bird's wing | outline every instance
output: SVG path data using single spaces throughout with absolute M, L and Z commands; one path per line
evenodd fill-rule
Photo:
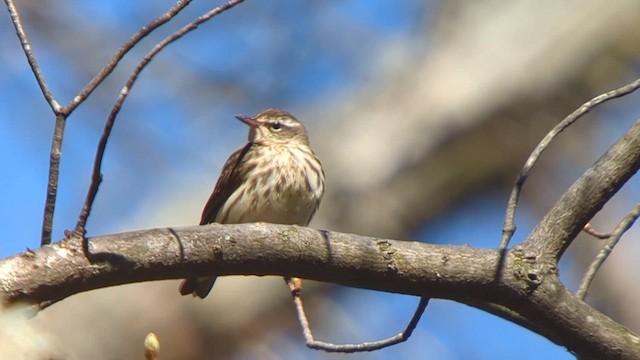
M 219 212 L 226 201 L 240 185 L 244 180 L 239 168 L 245 156 L 254 144 L 250 142 L 233 153 L 226 162 L 215 186 L 214 190 L 204 208 L 200 224 L 202 225 L 214 222 Z

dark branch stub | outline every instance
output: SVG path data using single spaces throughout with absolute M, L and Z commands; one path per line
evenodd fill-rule
M 586 295 L 587 290 L 600 267 L 606 260 L 616 245 L 622 237 L 631 227 L 640 216 L 640 204 L 637 204 L 632 211 L 623 218 L 593 261 L 588 269 L 576 294 L 578 298 L 583 299 Z
M 394 336 L 379 341 L 350 344 L 337 344 L 315 340 L 312 334 L 308 320 L 305 313 L 301 297 L 301 284 L 300 279 L 285 277 L 285 281 L 289 287 L 293 298 L 299 322 L 302 328 L 307 347 L 317 350 L 322 350 L 327 352 L 350 353 L 372 351 L 378 350 L 404 342 L 411 336 L 417 325 L 429 302 L 429 298 L 425 297 L 421 297 L 420 301 L 411 319 L 404 330 L 400 333 Z
M 593 228 L 591 224 L 587 222 L 582 231 L 598 239 L 603 240 L 608 239 L 613 235 L 610 233 L 604 233 Z

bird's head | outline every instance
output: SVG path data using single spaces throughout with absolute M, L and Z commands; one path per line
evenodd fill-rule
M 305 145 L 309 145 L 308 137 L 305 127 L 292 115 L 284 110 L 276 109 L 267 109 L 253 116 L 239 115 L 235 116 L 250 127 L 249 136 L 249 142 L 259 143 L 267 145 L 274 144 L 286 144 L 292 142 L 296 142 Z

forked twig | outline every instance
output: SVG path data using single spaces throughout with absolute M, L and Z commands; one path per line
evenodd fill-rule
M 104 130 L 99 142 L 94 162 L 91 181 L 88 192 L 77 222 L 75 230 L 76 235 L 83 237 L 85 233 L 86 223 L 91 211 L 94 200 L 102 180 L 101 167 L 106 145 L 117 116 L 131 89 L 142 71 L 157 54 L 167 46 L 193 30 L 203 23 L 243 2 L 245 0 L 232 0 L 209 11 L 170 35 L 164 39 L 145 55 L 134 70 L 121 90 L 119 95 L 105 124 Z
M 5 0 L 6 5 L 21 45 L 31 69 L 42 92 L 45 99 L 55 114 L 56 118 L 50 153 L 50 158 L 46 197 L 44 209 L 41 240 L 41 246 L 51 243 L 51 236 L 53 220 L 57 195 L 60 159 L 66 121 L 66 116 L 61 111 L 61 107 L 50 90 L 34 54 L 29 40 L 24 29 L 20 15 L 12 0 Z
M 301 293 L 300 283 L 294 278 L 285 277 L 285 281 L 289 287 L 293 298 L 299 322 L 302 328 L 305 339 L 306 346 L 312 349 L 321 350 L 329 352 L 352 353 L 358 352 L 373 351 L 388 347 L 405 341 L 409 338 L 416 327 L 429 302 L 429 298 L 422 297 L 415 312 L 407 326 L 402 332 L 396 335 L 382 340 L 371 342 L 365 342 L 354 344 L 337 344 L 314 340 L 304 309 L 300 293 Z
M 517 203 L 523 186 L 532 168 L 543 152 L 557 135 L 584 115 L 596 106 L 609 100 L 629 94 L 640 88 L 640 78 L 633 82 L 622 87 L 597 96 L 586 102 L 582 106 L 566 117 L 551 130 L 540 142 L 529 156 L 517 178 L 511 192 L 508 202 L 503 228 L 501 241 L 498 250 L 502 252 L 506 249 L 516 229 L 514 220 Z
M 50 153 L 50 159 L 46 198 L 45 202 L 42 228 L 41 245 L 46 245 L 50 243 L 57 196 L 61 152 L 66 122 L 66 118 L 76 109 L 115 68 L 126 53 L 130 50 L 141 40 L 158 27 L 170 20 L 189 4 L 192 0 L 180 0 L 168 11 L 142 28 L 119 49 L 108 63 L 72 101 L 65 107 L 60 106 L 49 88 L 35 56 L 23 26 L 21 18 L 13 0 L 5 0 L 11 19 L 22 47 L 32 71 L 45 98 L 56 116 L 56 120 Z
M 614 230 L 602 249 L 599 252 L 589 267 L 576 294 L 578 298 L 583 299 L 586 295 L 587 290 L 600 267 L 608 257 L 625 232 L 629 230 L 634 223 L 640 216 L 640 203 L 634 207 L 634 209 L 623 218 Z

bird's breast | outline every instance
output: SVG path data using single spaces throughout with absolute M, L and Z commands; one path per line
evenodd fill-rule
M 246 178 L 225 204 L 216 221 L 228 223 L 265 222 L 283 224 L 294 224 L 306 226 L 317 209 L 324 190 L 324 175 L 315 154 L 306 146 L 258 146 L 253 149 L 256 153 L 248 153 L 245 160 L 241 165 L 247 172 Z

